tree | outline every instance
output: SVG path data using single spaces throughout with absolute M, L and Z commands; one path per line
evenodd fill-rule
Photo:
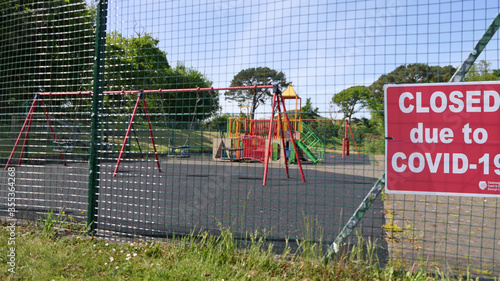
M 9 107 L 10 113 L 17 111 L 24 111 L 24 102 L 31 99 L 34 93 L 41 91 L 52 92 L 90 90 L 92 85 L 92 73 L 94 58 L 94 33 L 93 29 L 95 12 L 93 7 L 87 5 L 85 0 L 69 0 L 9 1 L 1 0 L 0 6 L 0 108 L 5 109 Z
M 290 83 L 286 81 L 286 77 L 284 73 L 265 67 L 258 67 L 256 68 L 251 68 L 243 70 L 236 74 L 230 84 L 231 87 L 245 86 L 278 84 L 280 86 L 285 86 Z M 228 100 L 236 101 L 239 106 L 246 105 L 250 105 L 250 117 L 253 119 L 257 108 L 268 100 L 272 95 L 272 91 L 269 89 L 252 89 L 248 90 L 232 90 L 225 93 L 225 98 Z
M 191 92 L 184 92 L 170 93 L 164 96 L 165 103 L 168 107 L 167 117 L 173 120 L 187 122 L 194 120 L 205 120 L 216 114 L 220 110 L 219 101 L 219 95 L 218 91 L 211 92 L 209 91 L 195 91 Z M 187 67 L 183 63 L 178 63 L 175 68 L 167 69 L 166 78 L 166 84 L 161 88 L 166 89 L 201 88 L 208 88 L 212 86 L 212 82 L 197 70 Z
M 126 38 L 116 31 L 107 34 L 105 74 L 105 87 L 110 90 L 156 89 L 165 87 L 166 83 L 167 72 L 170 68 L 167 58 L 167 53 L 158 48 L 159 40 L 153 37 L 149 34 L 138 35 L 130 38 Z
M 390 73 L 382 75 L 372 84 L 368 88 L 368 95 L 365 96 L 364 103 L 367 108 L 371 110 L 372 121 L 382 124 L 384 119 L 384 92 L 383 87 L 387 84 L 402 84 L 444 82 L 448 82 L 457 69 L 452 66 L 430 66 L 426 64 L 405 64 L 398 67 Z
M 353 86 L 340 92 L 336 94 L 332 97 L 332 102 L 337 105 L 344 114 L 344 119 L 350 120 L 353 115 L 361 110 L 364 106 L 364 102 L 365 98 L 368 94 L 368 89 L 363 86 Z
M 499 70 L 494 70 L 490 72 L 490 68 L 491 62 L 489 62 L 485 60 L 481 60 L 481 61 L 474 63 L 467 73 L 464 78 L 465 81 L 495 81 L 500 79 L 499 76 Z
M 146 90 L 167 89 L 204 88 L 211 87 L 212 83 L 200 72 L 181 63 L 172 68 L 168 62 L 167 53 L 158 47 L 159 40 L 146 33 L 127 38 L 115 31 L 107 34 L 105 84 L 106 88 L 112 90 Z M 165 115 L 166 120 L 187 123 L 195 120 L 203 120 L 208 118 L 218 111 L 219 107 L 218 92 L 213 93 L 205 91 L 193 91 L 191 92 L 184 92 L 166 93 L 161 95 L 157 94 L 147 96 L 150 113 L 158 115 Z M 122 97 L 117 95 L 107 99 L 118 99 Z M 134 103 L 132 99 L 127 103 Z
M 214 117 L 210 120 L 205 122 L 203 127 L 206 129 L 219 131 L 220 132 L 227 132 L 227 123 L 231 115 L 227 114 L 221 114 L 223 115 L 218 115 Z
M 311 98 L 307 98 L 306 100 L 306 104 L 300 108 L 301 116 L 302 119 L 316 119 L 321 116 L 319 114 L 319 109 L 318 107 L 314 108 L 313 107 L 311 100 Z

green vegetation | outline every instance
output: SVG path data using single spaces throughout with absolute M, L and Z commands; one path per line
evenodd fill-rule
M 319 108 L 317 107 L 313 107 L 311 100 L 311 98 L 307 98 L 306 101 L 305 105 L 300 108 L 300 114 L 302 119 L 317 119 L 321 118 L 320 114 L 319 113 Z
M 338 106 L 339 106 L 340 110 L 344 115 L 344 119 L 350 120 L 353 115 L 358 112 L 363 108 L 366 97 L 368 94 L 368 89 L 363 86 L 353 86 L 338 93 L 333 96 L 332 102 Z
M 160 123 L 152 124 L 153 133 L 155 138 L 156 149 L 160 153 L 167 153 L 169 145 L 179 146 L 182 145 L 189 139 L 190 153 L 212 153 L 212 139 L 219 136 L 219 132 L 211 130 L 186 130 L 165 128 L 164 124 Z M 142 122 L 134 122 L 133 128 L 129 137 L 130 151 L 136 152 L 151 153 L 153 152 L 152 145 L 150 137 L 148 123 L 140 121 Z M 113 135 L 108 135 L 108 143 L 114 145 L 114 149 L 110 148 L 108 152 L 113 151 L 115 152 L 120 150 L 122 144 L 125 136 L 127 123 L 121 126 L 123 127 L 118 132 Z
M 466 75 L 465 74 L 464 80 L 468 82 L 471 81 L 493 81 L 500 80 L 500 69 L 491 70 L 490 66 L 491 64 L 492 63 L 485 60 L 481 60 L 473 64 Z
M 16 226 L 16 260 L 15 273 L 10 273 L 6 258 L 12 246 L 5 243 L 0 244 L 0 279 L 5 280 L 153 280 L 472 280 L 467 277 L 452 278 L 440 273 L 432 275 L 418 270 L 403 271 L 389 265 L 382 269 L 374 253 L 373 243 L 366 243 L 367 247 L 363 247 L 361 241 L 349 251 L 345 249 L 329 263 L 322 262 L 320 246 L 314 243 L 301 243 L 298 251 L 292 254 L 288 246 L 280 254 L 276 254 L 272 245 L 256 234 L 248 235 L 246 247 L 240 247 L 232 232 L 223 228 L 220 235 L 214 236 L 204 232 L 197 234 L 193 233 L 186 237 L 170 239 L 162 242 L 152 242 L 139 240 L 124 242 L 114 242 L 83 235 L 85 228 L 78 228 L 70 234 L 64 234 L 73 223 L 65 218 L 62 212 L 56 216 L 49 214 L 36 225 L 39 227 L 27 226 Z M 4 224 L 0 236 L 1 241 L 7 241 L 11 233 Z
M 50 92 L 90 90 L 92 81 L 94 35 L 93 31 L 95 8 L 84 0 L 18 1 L 9 1 L 1 0 L 0 5 L 0 16 L 2 22 L 0 36 L 0 78 L 0 118 L 8 118 L 12 112 L 24 112 L 24 101 L 32 99 L 34 93 L 42 91 Z
M 343 90 L 333 95 L 331 102 L 339 107 L 339 111 L 343 114 L 345 119 L 351 119 L 353 130 L 360 133 L 355 138 L 358 144 L 365 153 L 383 153 L 384 149 L 384 85 L 391 84 L 435 83 L 438 82 L 448 82 L 457 69 L 452 66 L 434 66 L 418 63 L 400 65 L 392 71 L 381 76 L 369 86 L 353 86 Z M 465 77 L 464 81 L 491 81 L 500 79 L 500 69 L 491 70 L 489 62 L 482 60 L 474 64 Z M 351 118 L 355 113 L 364 108 L 368 109 L 371 115 L 370 119 L 361 119 Z
M 165 89 L 208 88 L 212 86 L 212 82 L 200 72 L 181 63 L 172 68 L 168 62 L 167 53 L 159 48 L 159 40 L 146 33 L 127 38 L 115 30 L 107 35 L 106 53 L 105 89 L 110 90 L 148 90 Z M 147 95 L 148 108 L 153 119 L 162 119 L 166 122 L 189 122 L 193 120 L 203 120 L 209 118 L 219 110 L 218 92 L 202 91 L 193 91 L 189 92 L 179 92 Z M 105 96 L 104 108 L 112 110 L 126 106 L 133 108 L 136 98 L 125 98 L 120 95 Z

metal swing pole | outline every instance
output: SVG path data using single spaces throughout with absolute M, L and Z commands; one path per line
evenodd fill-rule
M 286 111 L 284 100 L 279 90 L 276 85 L 276 87 L 275 91 L 279 94 L 278 95 L 281 99 L 284 114 L 287 124 L 289 134 L 293 145 L 296 158 L 299 169 L 301 176 L 303 182 L 306 182 L 301 163 L 298 151 L 296 141 L 295 143 L 295 138 L 292 133 L 291 128 L 290 122 L 287 114 Z
M 285 143 L 283 125 L 282 118 L 280 113 L 278 115 L 279 118 L 280 134 L 282 144 L 282 148 L 284 157 L 285 166 L 287 177 L 288 178 L 289 178 L 289 174 L 288 161 L 286 154 L 286 150 Z M 281 112 L 281 109 L 279 101 L 278 103 L 278 108 L 279 112 Z M 284 102 L 283 98 L 281 96 L 282 101 Z M 289 127 L 288 129 L 290 130 L 291 128 Z M 279 100 L 279 97 L 278 98 Z
M 40 98 L 41 94 L 35 94 L 32 104 L 17 139 L 15 143 L 12 151 L 6 164 L 5 169 L 7 169 L 12 159 L 14 153 L 18 145 L 23 132 L 26 130 L 25 136 L 21 150 L 20 156 L 19 158 L 18 165 L 20 165 L 22 161 L 22 157 L 24 153 L 25 147 L 29 134 L 31 127 L 34 112 L 37 104 L 39 100 L 42 107 L 55 141 L 57 141 L 57 136 L 51 123 L 50 118 L 46 109 L 43 99 Z M 67 164 L 64 157 L 62 152 L 60 152 L 61 157 L 63 162 L 66 167 Z
M 32 122 L 33 118 L 33 112 L 30 113 L 32 114 L 28 114 L 27 118 L 29 117 L 28 125 L 27 126 L 25 135 L 23 143 L 20 154 L 19 158 L 18 165 L 21 165 L 22 159 L 25 149 L 25 148 L 28 138 L 31 127 Z
M 273 88 L 274 92 L 273 96 L 272 109 L 272 113 L 269 126 L 268 138 L 268 142 L 266 147 L 265 156 L 265 166 L 264 173 L 263 186 L 267 185 L 266 184 L 268 171 L 268 167 L 271 148 L 271 142 L 273 133 L 273 129 L 274 115 L 275 111 L 278 110 L 278 114 L 281 121 L 280 113 L 284 113 L 288 129 L 289 135 L 290 136 L 295 153 L 301 176 L 303 182 L 305 182 L 305 178 L 298 153 L 297 146 L 295 139 L 292 133 L 290 124 L 283 98 L 279 89 L 276 84 Z M 287 176 L 288 178 L 288 167 L 286 164 Z M 283 107 L 283 111 L 281 111 L 281 104 Z M 282 139 L 283 141 L 283 134 Z
M 276 101 L 277 94 L 276 90 L 273 95 L 272 108 L 271 118 L 270 118 L 268 134 L 268 141 L 265 152 L 265 164 L 263 180 L 263 186 L 265 186 L 267 181 L 268 168 L 271 145 L 272 136 L 273 130 L 273 124 L 274 116 L 276 105 L 277 99 Z
M 145 94 L 142 90 L 138 92 L 137 99 L 129 123 L 125 137 L 123 142 L 115 168 L 113 173 L 113 177 L 116 177 L 117 173 L 123 154 L 127 141 L 130 135 L 130 133 L 136 114 L 138 106 L 141 100 L 142 99 L 146 117 L 148 123 L 150 135 L 154 150 L 156 162 L 159 170 L 161 172 L 160 165 L 153 134 L 146 101 L 144 96 Z
M 29 121 L 33 112 L 36 107 L 37 102 L 38 94 L 35 94 L 33 101 L 24 122 L 22 127 L 19 133 L 16 141 L 13 148 L 8 160 L 4 169 L 8 169 L 8 167 L 15 151 L 19 143 L 21 137 L 27 125 L 29 127 L 31 123 Z
M 141 99 L 142 93 L 140 92 L 139 91 L 132 115 L 130 119 L 126 134 L 121 148 L 117 162 L 113 173 L 113 177 L 116 177 L 117 173 L 123 154 L 132 126 L 133 121 L 135 117 L 138 106 Z
M 151 124 L 148 111 L 146 100 L 143 92 L 141 92 L 143 103 L 144 108 L 146 117 L 148 123 L 150 136 L 152 143 L 154 151 L 156 161 L 159 172 L 161 172 L 160 164 L 159 159 L 158 157 L 155 143 L 153 133 Z
M 342 158 L 345 158 L 346 155 L 349 155 L 349 143 L 347 129 L 348 125 L 348 120 L 346 119 L 344 119 L 344 137 L 342 143 Z
M 359 150 L 357 146 L 357 144 L 354 138 L 351 126 L 350 127 L 350 123 L 347 123 L 349 128 L 350 134 L 355 146 L 357 152 L 359 157 L 361 157 L 360 154 Z

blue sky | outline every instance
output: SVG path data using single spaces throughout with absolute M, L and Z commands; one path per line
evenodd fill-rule
M 207 1 L 113 0 L 109 3 L 108 22 L 108 31 L 116 30 L 126 36 L 147 32 L 160 40 L 159 47 L 168 53 L 168 59 L 171 65 L 181 62 L 202 72 L 218 87 L 228 87 L 231 80 L 240 70 L 252 67 L 266 66 L 284 72 L 302 99 L 312 98 L 313 104 L 326 116 L 332 110 L 328 104 L 335 93 L 354 85 L 369 85 L 381 75 L 391 71 L 401 64 L 419 63 L 460 66 L 499 11 L 499 0 L 473 1 L 458 1 L 452 0 L 430 1 L 369 0 L 365 1 L 294 1 L 247 1 L 241 0 L 225 1 L 213 0 Z M 499 68 L 499 37 L 497 33 L 479 59 L 489 60 L 493 69 Z M 239 112 L 238 106 L 221 100 L 225 112 L 234 113 Z M 259 109 L 269 112 L 270 105 Z

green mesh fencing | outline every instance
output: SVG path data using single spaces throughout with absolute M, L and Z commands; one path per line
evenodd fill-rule
M 499 198 L 386 194 L 382 191 L 385 168 L 384 84 L 449 82 L 480 41 L 483 49 L 461 81 L 499 80 L 499 36 L 492 31 L 489 42 L 481 39 L 500 10 L 498 1 L 231 1 L 77 1 L 0 1 L 0 161 L 3 165 L 0 213 L 9 218 L 9 171 L 15 171 L 16 218 L 33 220 L 54 209 L 76 221 L 89 222 L 95 235 L 116 239 L 189 235 L 193 231 L 206 231 L 216 234 L 226 227 L 243 240 L 256 231 L 279 249 L 306 241 L 319 242 L 326 253 L 360 237 L 375 242 L 380 263 L 408 268 L 415 267 L 487 278 L 500 275 Z M 273 101 L 284 101 L 273 109 Z
M 94 8 L 83 1 L 11 1 L 1 0 L 0 6 L 0 153 L 2 168 L 9 169 L 2 173 L 2 216 L 9 215 L 7 203 L 15 203 L 15 218 L 33 220 L 53 209 L 55 213 L 64 212 L 68 220 L 86 220 L 88 200 L 87 196 L 91 100 L 89 95 L 67 95 L 49 94 L 64 91 L 92 91 L 94 55 Z M 12 185 L 8 185 L 8 179 L 12 176 Z M 14 188 L 12 193 L 7 187 Z

